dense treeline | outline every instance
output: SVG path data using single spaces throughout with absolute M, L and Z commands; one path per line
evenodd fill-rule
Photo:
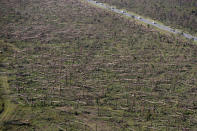
M 121 8 L 125 8 L 132 11 L 137 13 L 141 15 L 147 16 L 156 20 L 162 21 L 163 22 L 168 25 L 170 25 L 177 28 L 183 29 L 190 32 L 190 33 L 195 34 L 197 33 L 197 1 L 195 0 L 97 0 L 99 1 L 111 4 Z

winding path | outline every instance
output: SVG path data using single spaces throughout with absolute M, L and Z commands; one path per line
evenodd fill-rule
M 10 117 L 11 119 L 12 114 L 14 111 L 16 107 L 15 105 L 11 103 L 9 99 L 8 100 L 7 96 L 10 92 L 9 90 L 9 86 L 7 81 L 7 77 L 3 76 L 1 76 L 0 79 L 2 82 L 2 86 L 4 89 L 3 88 L 5 96 L 4 101 L 4 105 L 5 105 L 3 113 L 0 115 L 0 124 L 8 120 L 9 120 Z
M 130 13 L 127 12 L 116 8 L 103 3 L 100 3 L 96 1 L 92 0 L 85 0 L 88 2 L 99 7 L 101 7 L 112 11 L 126 16 L 133 18 L 142 22 L 156 27 L 162 30 L 164 30 L 174 34 L 180 34 L 189 39 L 194 39 L 192 40 L 197 41 L 197 37 L 183 32 L 179 30 L 170 28 L 170 27 L 157 23 L 152 20 L 151 22 L 151 20 L 142 18 L 138 15 Z

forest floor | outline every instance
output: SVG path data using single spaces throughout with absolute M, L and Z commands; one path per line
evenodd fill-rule
M 0 130 L 19 131 L 27 131 L 31 130 L 42 131 L 57 131 L 61 130 L 72 131 L 108 131 L 151 130 L 188 130 L 195 131 L 197 128 L 197 112 L 196 108 L 197 104 L 196 90 L 197 80 L 196 76 L 197 72 L 196 66 L 197 62 L 197 46 L 193 42 L 171 34 L 163 33 L 133 20 L 125 18 L 121 15 L 94 7 L 79 0 L 28 0 L 24 1 L 18 0 L 11 0 L 11 2 L 3 0 L 0 3 L 0 40 L 0 56 L 1 92 L 8 92 L 4 95 L 6 100 L 0 103 L 5 103 L 5 112 L 2 112 Z

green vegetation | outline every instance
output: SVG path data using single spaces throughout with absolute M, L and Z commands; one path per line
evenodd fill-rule
M 120 8 L 123 8 L 141 15 L 144 16 L 150 17 L 151 18 L 162 22 L 173 27 L 180 29 L 182 29 L 195 35 L 197 35 L 197 1 L 195 0 L 98 0 L 96 1 L 103 2 L 108 3 L 108 4 L 116 6 Z
M 11 51 L 7 51 L 10 49 L 8 45 L 4 43 L 3 44 L 1 40 L 0 42 L 0 71 L 2 75 L 3 67 L 4 69 L 5 65 L 3 63 L 6 58 L 7 58 L 9 53 L 11 53 Z M 5 106 L 5 102 L 3 96 L 4 95 L 3 82 L 1 78 L 0 81 L 0 116 L 1 114 L 4 110 Z
M 0 98 L 0 115 L 4 110 L 4 102 L 2 98 Z
M 2 97 L 3 93 L 2 88 L 2 83 L 0 83 L 0 115 L 4 110 L 4 101 Z
M 0 37 L 3 41 L 0 41 L 0 50 L 4 59 L 1 61 L 0 72 L 7 72 L 1 74 L 1 89 L 5 89 L 5 109 L 0 117 L 0 130 L 14 130 L 58 131 L 62 130 L 71 131 L 77 131 L 138 130 L 188 130 L 195 131 L 197 128 L 197 112 L 196 108 L 197 104 L 196 90 L 197 80 L 197 71 L 196 67 L 197 61 L 197 45 L 184 39 L 164 33 L 157 32 L 152 28 L 145 25 L 141 25 L 133 20 L 125 18 L 121 16 L 92 6 L 83 1 L 77 0 L 55 0 L 31 0 L 21 1 L 13 0 L 12 3 L 5 1 L 0 1 L 0 12 L 7 12 L 0 15 Z
M 0 129 L 2 129 L 2 123 L 8 120 L 12 117 L 15 107 L 15 105 L 10 102 L 9 96 L 10 90 L 9 92 L 9 87 L 6 74 L 7 72 L 6 66 L 7 66 L 6 62 L 8 62 L 8 57 L 9 59 L 12 55 L 12 53 L 14 50 L 12 45 L 4 42 L 2 41 L 0 41 L 0 71 L 1 73 L 0 78 Z

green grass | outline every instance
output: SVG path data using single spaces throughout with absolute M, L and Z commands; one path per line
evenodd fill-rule
M 0 98 L 0 115 L 4 110 L 4 102 L 2 98 Z
M 9 96 L 10 98 L 10 91 L 8 83 L 6 74 L 5 73 L 7 73 L 7 69 L 3 67 L 7 67 L 3 64 L 8 61 L 9 58 L 13 51 L 13 45 L 8 44 L 3 41 L 0 41 L 1 52 L 0 57 L 0 62 L 1 66 L 0 67 L 0 71 L 2 72 L 1 76 L 0 74 L 0 129 L 2 128 L 2 124 L 7 121 L 11 118 L 14 112 L 16 106 L 12 103 L 11 102 Z M 3 75 L 3 71 L 4 73 Z
M 0 97 L 1 95 L 0 100 L 0 115 L 4 110 L 4 101 L 2 97 L 3 94 L 2 89 L 2 83 L 0 83 Z
M 15 109 L 15 105 L 10 102 L 9 97 L 5 97 L 3 100 L 3 112 L 1 114 L 0 119 L 0 123 L 7 121 L 9 119 L 10 119 L 11 116 Z M 2 87 L 4 88 L 3 91 L 4 94 L 9 95 L 9 86 L 7 82 L 7 78 L 5 77 L 0 77 L 1 79 Z

